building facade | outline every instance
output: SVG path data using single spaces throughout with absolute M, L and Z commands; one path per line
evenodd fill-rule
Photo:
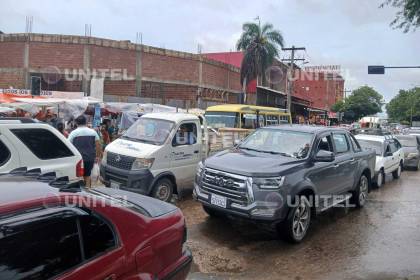
M 93 81 L 103 79 L 104 100 L 108 101 L 131 102 L 151 102 L 187 108 L 198 107 L 205 108 L 210 105 L 225 103 L 239 103 L 241 90 L 240 79 L 240 69 L 232 65 L 212 60 L 200 55 L 158 48 L 132 43 L 128 41 L 119 41 L 92 37 L 42 34 L 0 34 L 0 88 L 30 89 L 31 76 L 41 76 L 43 90 L 49 90 L 83 92 L 89 95 Z

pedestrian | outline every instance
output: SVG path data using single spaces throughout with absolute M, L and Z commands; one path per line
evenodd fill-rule
M 81 115 L 82 116 L 77 117 L 75 121 L 78 127 L 69 134 L 68 138 L 79 151 L 82 155 L 84 166 L 84 179 L 86 187 L 91 188 L 91 172 L 94 166 L 95 162 L 97 163 L 102 156 L 102 152 L 100 140 L 99 136 L 96 131 L 92 129 L 87 127 L 87 121 L 85 116 Z
M 69 134 L 65 129 L 64 123 L 63 122 L 59 122 L 57 125 L 57 130 L 67 138 L 69 135 Z

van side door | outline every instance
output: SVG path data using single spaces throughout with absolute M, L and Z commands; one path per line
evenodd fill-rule
M 198 121 L 185 121 L 180 123 L 171 142 L 172 147 L 171 148 L 170 164 L 172 173 L 175 175 L 176 181 L 178 188 L 192 188 L 196 167 L 201 158 L 202 148 L 201 144 L 202 142 L 202 132 Z

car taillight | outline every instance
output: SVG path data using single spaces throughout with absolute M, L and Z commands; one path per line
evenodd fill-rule
M 83 177 L 84 173 L 84 167 L 83 160 L 81 160 L 77 163 L 76 168 L 76 177 Z

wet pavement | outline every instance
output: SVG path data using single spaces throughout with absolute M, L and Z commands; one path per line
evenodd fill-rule
M 385 185 L 379 189 L 374 189 L 370 194 L 368 204 L 362 209 L 353 209 L 335 208 L 325 212 L 314 220 L 307 237 L 301 244 L 293 245 L 284 242 L 274 234 L 263 230 L 251 224 L 224 219 L 209 218 L 198 202 L 188 199 L 179 202 L 178 206 L 183 210 L 189 229 L 188 244 L 193 253 L 194 263 L 189 279 L 294 279 L 298 280 L 309 279 L 420 279 L 420 172 L 405 171 L 399 180 L 394 180 L 389 175 Z

